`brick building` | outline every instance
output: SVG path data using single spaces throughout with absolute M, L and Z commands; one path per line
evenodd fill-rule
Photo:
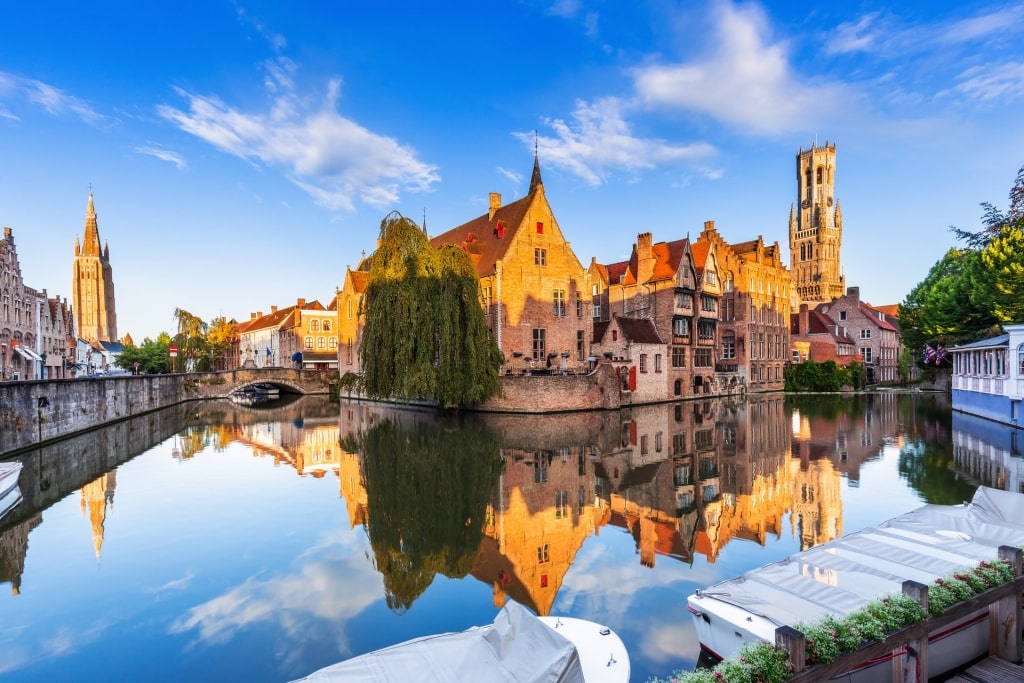
M 456 245 L 468 253 L 476 266 L 480 287 L 481 301 L 489 328 L 506 360 L 503 372 L 541 371 L 574 372 L 588 369 L 588 345 L 593 317 L 589 273 L 581 264 L 559 227 L 545 193 L 538 162 L 535 157 L 529 192 L 519 200 L 503 205 L 499 193 L 490 193 L 489 212 L 431 239 L 431 246 Z
M 717 231 L 713 221 L 707 221 L 695 244 L 713 244 L 718 258 L 719 275 L 722 285 L 719 338 L 720 352 L 717 367 L 721 372 L 736 372 L 750 390 L 778 390 L 784 387 L 784 370 L 789 358 L 790 274 L 783 264 L 778 243 L 767 246 L 760 235 L 756 240 L 732 244 L 727 243 Z
M 834 323 L 843 328 L 856 345 L 858 351 L 863 357 L 866 381 L 870 384 L 896 382 L 900 380 L 898 363 L 901 346 L 901 339 L 897 328 L 882 312 L 875 309 L 860 300 L 859 287 L 849 287 L 846 294 L 828 303 L 818 305 L 816 310 L 826 316 Z
M 863 358 L 857 350 L 856 342 L 848 336 L 846 329 L 816 310 L 810 310 L 807 304 L 801 304 L 799 312 L 791 314 L 790 342 L 793 362 L 798 363 L 810 360 L 819 363 L 831 360 L 844 368 L 854 361 L 862 362 Z

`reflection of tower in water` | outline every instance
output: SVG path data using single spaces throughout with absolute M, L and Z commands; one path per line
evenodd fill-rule
M 81 490 L 80 507 L 83 517 L 87 516 L 92 528 L 93 544 L 97 561 L 100 559 L 105 529 L 105 524 L 108 508 L 112 510 L 116 480 L 116 468 L 87 484 Z

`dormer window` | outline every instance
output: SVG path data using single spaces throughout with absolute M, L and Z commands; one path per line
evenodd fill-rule
M 505 231 L 505 224 L 500 221 L 496 224 L 495 231 L 496 236 L 500 239 L 504 237 Z

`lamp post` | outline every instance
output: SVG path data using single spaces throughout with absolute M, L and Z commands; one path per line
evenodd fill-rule
M 0 343 L 0 349 L 2 349 L 2 356 L 0 356 L 2 359 L 2 364 L 0 364 L 0 381 L 4 381 L 6 379 L 7 369 L 7 344 L 7 342 Z

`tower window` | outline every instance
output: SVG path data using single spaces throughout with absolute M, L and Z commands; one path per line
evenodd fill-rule
M 816 181 L 819 185 L 823 183 L 823 168 L 819 166 L 816 173 Z

